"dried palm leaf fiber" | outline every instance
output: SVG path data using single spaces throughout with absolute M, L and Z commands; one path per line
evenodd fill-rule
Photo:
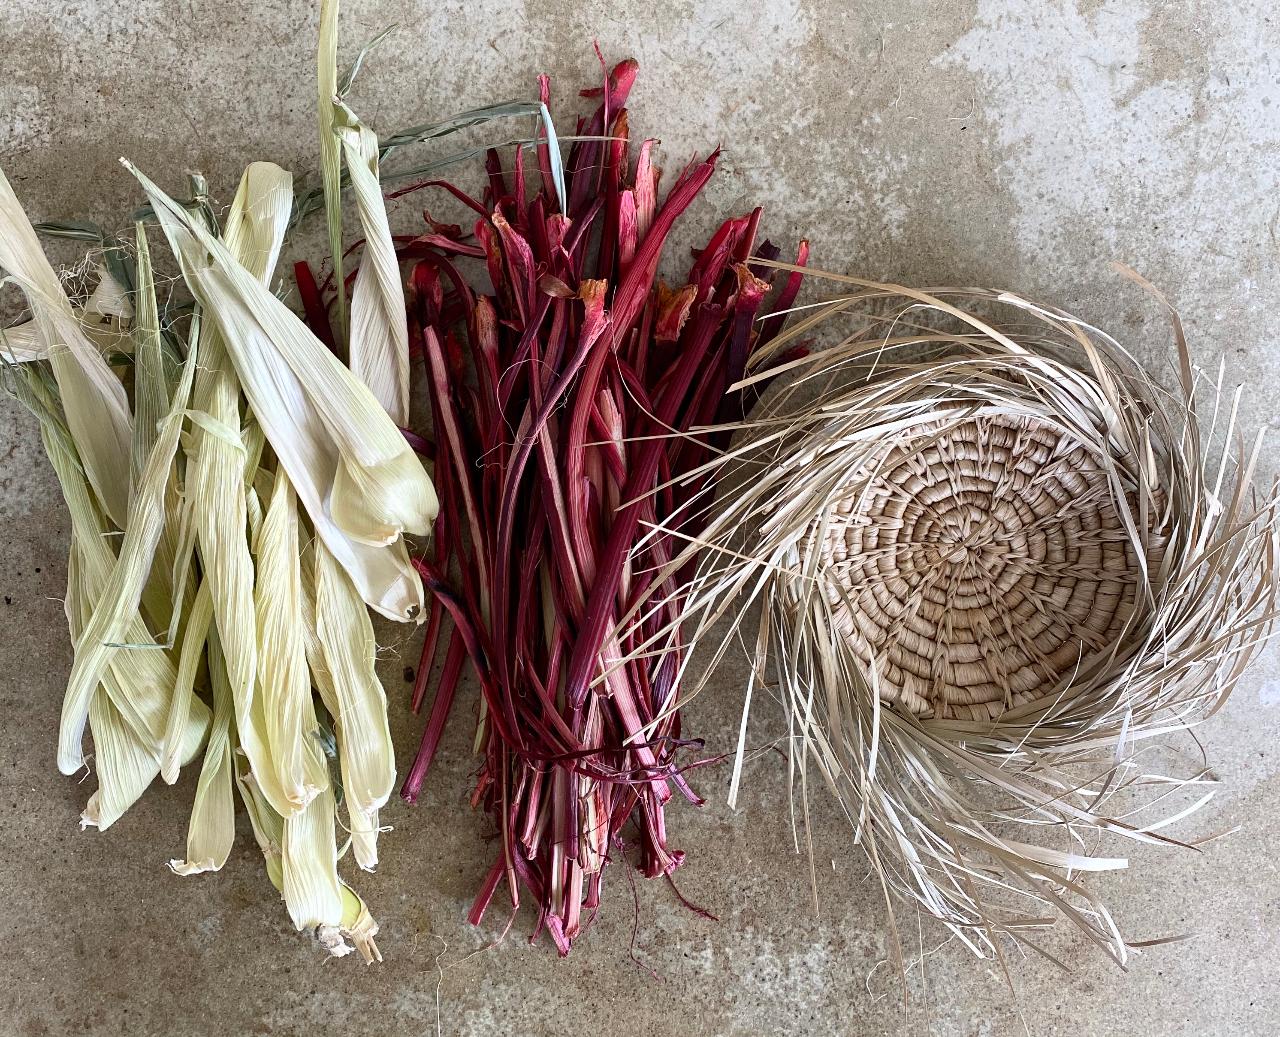
M 1098 832 L 1160 845 L 1183 845 L 1166 830 L 1210 799 L 1208 766 L 1175 777 L 1151 751 L 1220 709 L 1253 653 L 1270 633 L 1277 606 L 1277 494 L 1250 487 L 1259 449 L 1238 434 L 1235 404 L 1193 367 L 1177 319 L 1178 385 L 1167 391 L 1109 335 L 1059 311 L 986 289 L 912 289 L 820 273 L 843 288 L 754 357 L 743 386 L 785 373 L 790 382 L 754 410 L 735 446 L 713 463 L 730 487 L 673 569 L 696 562 L 680 633 L 690 642 L 713 643 L 716 660 L 742 637 L 751 662 L 730 802 L 737 797 L 750 708 L 758 687 L 776 691 L 786 713 L 794 777 L 816 771 L 835 795 L 887 896 L 891 929 L 903 902 L 938 919 L 977 956 L 1000 956 L 1001 935 L 1030 944 L 1034 930 L 1065 916 L 1121 965 L 1131 950 L 1088 875 L 1127 866 L 1125 858 L 1099 855 Z M 839 342 L 801 359 L 778 361 L 778 350 L 797 337 L 834 331 Z M 1206 383 L 1214 406 L 1206 418 L 1196 403 L 1197 382 Z M 639 650 L 653 652 L 670 627 Z

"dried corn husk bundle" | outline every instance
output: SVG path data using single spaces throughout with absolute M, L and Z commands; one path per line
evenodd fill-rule
M 68 775 L 92 763 L 99 779 L 81 823 L 106 830 L 160 777 L 173 784 L 185 765 L 200 766 L 184 858 L 169 862 L 180 876 L 219 870 L 228 858 L 235 833 L 235 787 L 295 927 L 315 930 L 330 953 L 379 958 L 374 918 L 337 870 L 348 847 L 361 869 L 376 866 L 379 814 L 396 780 L 385 695 L 375 671 L 375 640 L 368 607 L 401 622 L 421 619 L 424 592 L 403 536 L 428 534 L 437 510 L 434 487 L 398 426 L 406 417 L 408 355 L 402 290 L 378 183 L 377 139 L 336 96 L 322 99 L 322 124 L 337 105 L 344 113 L 326 156 L 345 143 L 366 243 L 347 329 L 339 324 L 350 365 L 344 365 L 277 296 L 275 267 L 295 208 L 292 174 L 270 163 L 251 163 L 221 224 L 195 176 L 190 202 L 177 203 L 128 162 L 177 261 L 190 302 L 158 298 L 147 223 L 138 223 L 133 249 L 113 252 L 96 290 L 82 306 L 72 306 L 9 185 L 0 173 L 0 266 L 25 294 L 32 320 L 0 335 L 10 386 L 35 414 L 72 518 L 66 617 L 76 646 L 59 729 L 58 768 Z M 341 163 L 332 178 L 330 210 L 340 224 Z M 325 32 L 334 35 L 337 4 L 325 3 Z M 82 747 L 87 726 L 93 754 Z
M 233 842 L 236 785 L 269 869 L 297 928 L 316 929 L 331 952 L 377 958 L 376 926 L 361 900 L 338 876 L 338 861 L 349 845 L 362 868 L 375 865 L 378 816 L 396 777 L 384 695 L 374 670 L 375 643 L 366 604 L 398 620 L 417 619 L 423 595 L 401 534 L 428 532 L 436 509 L 433 487 L 420 463 L 370 389 L 324 347 L 269 289 L 293 203 L 291 174 L 266 162 L 248 167 L 222 228 L 210 223 L 198 178 L 195 204 L 178 205 L 139 173 L 160 227 L 172 246 L 196 306 L 187 316 L 160 318 L 147 231 L 140 222 L 130 264 L 133 304 L 116 329 L 125 364 L 113 369 L 89 329 L 102 324 L 88 304 L 75 313 L 8 184 L 0 174 L 0 262 L 24 291 L 33 317 L 24 349 L 5 344 L 11 386 L 35 414 L 73 521 L 66 614 L 76 647 L 59 730 L 58 768 L 69 775 L 92 761 L 99 783 L 82 816 L 83 825 L 110 828 L 158 775 L 171 784 L 188 763 L 200 767 L 184 859 L 170 863 L 183 876 L 222 868 Z M 82 747 L 86 725 L 92 733 L 92 757 Z
M 1030 944 L 1035 929 L 1065 917 L 1122 965 L 1131 950 L 1089 874 L 1128 866 L 1107 835 L 1156 845 L 1183 845 L 1171 827 L 1213 796 L 1208 766 L 1169 768 L 1160 747 L 1220 709 L 1254 652 L 1270 633 L 1277 607 L 1277 492 L 1251 488 L 1259 441 L 1245 442 L 1237 430 L 1235 398 L 1193 367 L 1175 315 L 1179 362 L 1176 389 L 1164 390 L 1107 334 L 1056 310 L 982 288 L 921 291 L 831 275 L 832 279 L 843 291 L 775 340 L 742 385 L 787 373 L 790 385 L 754 411 L 738 444 L 714 464 L 730 486 L 673 570 L 699 560 L 684 616 L 683 636 L 714 643 L 717 661 L 735 640 L 746 645 L 751 664 L 730 802 L 737 797 L 751 701 L 767 688 L 786 710 L 794 777 L 806 788 L 815 772 L 835 795 L 886 894 L 891 922 L 906 905 L 938 919 L 977 956 L 1000 956 L 1002 935 Z M 779 361 L 779 351 L 796 337 L 836 331 L 838 343 L 805 358 Z

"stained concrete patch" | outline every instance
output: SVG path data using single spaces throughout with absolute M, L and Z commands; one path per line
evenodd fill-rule
M 1194 854 L 1138 847 L 1127 872 L 1095 879 L 1132 939 L 1196 933 L 1195 941 L 1147 949 L 1123 975 L 1065 930 L 1044 940 L 1074 971 L 1014 954 L 1007 967 L 972 960 L 912 915 L 902 925 L 913 967 L 906 1004 L 885 960 L 884 908 L 845 823 L 820 794 L 813 799 L 819 913 L 803 859 L 792 851 L 785 768 L 768 756 L 752 763 L 738 812 L 723 805 L 727 774 L 701 772 L 707 807 L 672 810 L 672 842 L 689 853 L 680 892 L 720 916 L 718 924 L 685 911 L 663 883 L 630 884 L 614 869 L 600 922 L 566 962 L 516 936 L 468 959 L 501 931 L 505 918 L 471 931 L 463 917 L 493 847 L 482 820 L 467 809 L 469 684 L 420 807 L 389 806 L 382 867 L 359 886 L 383 924 L 383 967 L 323 961 L 314 943 L 293 933 L 246 831 L 223 873 L 179 879 L 163 863 L 181 852 L 194 778 L 154 789 L 108 833 L 79 833 L 75 821 L 93 783 L 57 775 L 52 748 L 70 655 L 60 601 L 65 583 L 66 518 L 32 423 L 11 403 L 0 404 L 10 435 L 0 449 L 0 588 L 5 634 L 0 650 L 0 820 L 6 836 L 0 879 L 9 901 L 0 926 L 0 1032 L 23 1034 L 431 1034 L 439 989 L 442 1033 L 857 1034 L 1265 1035 L 1280 1030 L 1280 796 L 1272 737 L 1280 656 L 1270 651 L 1200 737 L 1224 788 L 1204 814 L 1171 833 L 1188 839 L 1243 825 Z M 643 65 L 632 106 L 632 130 L 661 137 L 667 182 L 691 155 L 725 144 L 720 169 L 683 242 L 725 214 L 764 203 L 766 234 L 786 247 L 809 235 L 819 265 L 917 284 L 987 284 L 1070 309 L 1114 334 L 1153 368 L 1167 369 L 1172 341 L 1162 308 L 1107 267 L 1112 259 L 1136 265 L 1183 309 L 1195 357 L 1210 376 L 1241 385 L 1244 426 L 1277 424 L 1280 198 L 1273 189 L 1280 145 L 1277 19 L 1256 3 L 981 0 L 975 3 L 680 0 L 633 6 L 597 0 L 452 5 L 368 0 L 344 12 L 344 56 L 392 22 L 401 25 L 362 73 L 353 103 L 383 131 L 531 91 L 536 72 L 550 71 L 561 112 L 599 73 L 589 43 L 598 37 L 609 61 L 634 53 Z M 268 157 L 301 172 L 314 164 L 313 5 L 277 0 L 58 3 L 0 0 L 0 162 L 34 217 L 96 217 L 121 230 L 140 196 L 116 160 L 127 154 L 163 185 L 179 191 L 185 170 L 201 168 L 225 203 L 246 161 Z M 734 744 L 743 668 L 735 662 L 689 711 L 687 726 L 721 750 Z M 401 661 L 384 661 L 402 770 L 421 730 L 404 703 Z M 396 207 L 400 226 L 419 218 L 417 202 Z M 1277 472 L 1277 446 L 1264 449 L 1263 476 Z M 763 709 L 758 737 L 777 733 Z

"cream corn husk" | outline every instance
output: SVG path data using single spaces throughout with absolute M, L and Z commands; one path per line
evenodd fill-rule
M 427 533 L 437 505 L 428 477 L 372 391 L 332 357 L 272 295 L 270 285 L 292 206 L 291 176 L 268 162 L 248 167 L 219 237 L 205 202 L 190 212 L 149 187 L 160 225 L 175 248 L 198 304 L 183 342 L 161 317 L 146 229 L 136 228 L 135 291 L 127 295 L 105 275 L 82 307 L 52 296 L 56 275 L 22 254 L 29 296 L 35 318 L 6 336 L 4 359 L 10 384 L 35 415 L 73 519 L 66 610 L 76 649 L 60 724 L 58 766 L 69 774 L 87 762 L 80 741 L 89 726 L 98 781 L 81 818 L 83 824 L 108 829 L 159 775 L 172 784 L 186 764 L 201 756 L 184 857 L 169 863 L 180 876 L 218 871 L 228 858 L 235 835 L 235 787 L 249 816 L 269 874 L 297 928 L 314 930 L 329 953 L 379 960 L 375 923 L 365 904 L 337 873 L 346 846 L 362 869 L 376 866 L 379 814 L 395 784 L 394 756 L 366 598 L 397 620 L 417 618 L 423 597 L 402 533 Z M 133 412 L 124 411 L 117 513 L 88 477 L 92 468 L 70 422 L 69 397 L 105 371 L 98 394 L 111 404 L 123 390 L 102 349 L 117 349 L 132 369 Z M 351 336 L 352 348 L 407 374 L 407 340 L 384 325 L 394 317 L 382 285 L 378 303 Z M 82 423 L 106 420 L 101 408 L 83 407 Z M 339 809 L 349 836 L 339 845 Z M 403 365 L 391 354 L 403 345 Z
M 0 269 L 24 291 L 38 332 L 37 348 L 46 355 L 57 384 L 68 428 L 78 448 L 88 480 L 108 517 L 117 523 L 124 522 L 128 501 L 131 422 L 125 390 L 75 314 L 58 278 L 41 249 L 33 227 L 25 215 L 7 179 L 0 170 Z
M 1175 315 L 1177 385 L 1164 389 L 1108 334 L 1072 316 L 1007 293 L 971 288 L 921 290 L 811 272 L 843 294 L 812 307 L 754 363 L 741 389 L 784 375 L 785 387 L 766 396 L 740 429 L 741 439 L 709 467 L 726 487 L 696 533 L 669 529 L 689 545 L 670 566 L 698 566 L 683 607 L 683 635 L 710 647 L 712 663 L 740 641 L 750 663 L 730 802 L 742 778 L 753 697 L 766 690 L 782 704 L 792 764 L 789 772 L 808 824 L 807 789 L 816 773 L 834 796 L 887 899 L 894 958 L 903 963 L 897 920 L 904 908 L 938 919 L 974 955 L 1000 959 L 1010 943 L 1038 949 L 1035 931 L 1065 918 L 1122 966 L 1143 942 L 1128 939 L 1108 909 L 1097 873 L 1126 868 L 1125 842 L 1171 847 L 1198 843 L 1180 824 L 1214 796 L 1212 771 L 1169 752 L 1168 743 L 1218 712 L 1273 626 L 1280 603 L 1280 509 L 1276 487 L 1252 486 L 1259 442 L 1239 435 L 1236 398 L 1194 366 Z M 782 358 L 788 341 L 834 333 L 834 344 L 799 359 Z
M 417 457 L 369 389 L 342 366 L 296 315 L 238 263 L 228 250 L 135 168 L 183 269 L 189 287 L 218 325 L 249 402 L 319 536 L 350 575 L 365 602 L 391 619 L 418 619 L 423 607 L 421 582 L 412 571 L 400 535 L 428 533 L 438 509 L 434 490 Z
M 349 108 L 334 100 L 348 122 L 336 130 L 341 140 L 365 243 L 352 294 L 350 314 L 351 327 L 349 357 L 352 372 L 367 385 L 395 423 L 403 427 L 409 423 L 409 354 L 404 292 L 378 177 L 378 136 L 358 121 Z

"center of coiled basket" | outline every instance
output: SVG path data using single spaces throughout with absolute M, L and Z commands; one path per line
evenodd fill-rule
M 874 666 L 882 698 L 916 713 L 960 719 L 992 719 L 1010 707 L 1045 694 L 1115 642 L 1131 618 L 1142 571 L 1116 506 L 1108 477 L 1095 454 L 1046 421 L 1002 415 L 923 425 L 876 455 L 851 476 L 829 519 L 821 550 L 833 619 L 864 663 Z

